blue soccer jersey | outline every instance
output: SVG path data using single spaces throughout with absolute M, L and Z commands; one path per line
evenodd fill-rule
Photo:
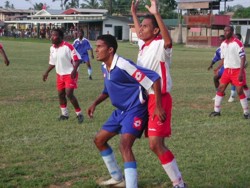
M 87 56 L 88 58 L 88 50 L 91 50 L 92 48 L 91 44 L 89 42 L 86 38 L 83 38 L 81 41 L 79 38 L 77 39 L 73 42 L 74 49 L 75 48 L 80 55 L 82 59 L 82 60 L 86 59 Z
M 106 66 L 103 62 L 102 70 L 104 77 L 104 88 L 103 93 L 107 94 L 110 99 L 112 104 L 119 109 L 123 111 L 127 111 L 135 107 L 145 103 L 146 96 L 145 89 L 148 90 L 153 84 L 156 80 L 160 78 L 158 74 L 152 70 L 146 69 L 136 65 L 132 62 L 121 57 L 115 54 L 113 60 L 113 61 L 109 72 L 106 68 Z
M 218 48 L 217 49 L 212 60 L 213 64 L 214 64 L 219 61 L 221 60 L 221 51 L 220 47 Z

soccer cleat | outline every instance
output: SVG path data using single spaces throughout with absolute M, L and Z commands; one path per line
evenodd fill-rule
M 90 74 L 89 79 L 90 80 L 92 80 L 92 76 Z
M 231 102 L 229 103 L 234 102 L 235 98 L 231 96 L 230 97 L 228 100 L 228 102 Z
M 81 114 L 80 113 L 77 117 L 78 121 L 79 124 L 83 123 L 84 119 L 83 115 Z
M 58 119 L 58 121 L 61 121 L 68 120 L 69 117 L 67 116 L 61 115 Z
M 108 179 L 110 180 L 106 180 L 99 183 L 99 186 L 118 186 L 120 184 L 124 183 L 125 186 L 125 182 L 124 179 L 118 180 L 116 180 L 112 178 Z
M 183 186 L 177 185 L 173 186 L 173 188 L 187 188 L 187 184 L 186 186 L 185 182 Z
M 246 119 L 250 119 L 250 114 L 248 113 L 249 114 L 244 114 L 244 118 Z
M 248 97 L 247 100 L 250 101 L 250 97 Z
M 221 115 L 220 112 L 214 112 L 216 111 L 212 112 L 211 112 L 209 116 L 210 117 L 220 116 Z

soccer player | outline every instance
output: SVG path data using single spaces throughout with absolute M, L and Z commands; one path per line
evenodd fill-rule
M 46 81 L 48 77 L 50 71 L 55 68 L 57 75 L 57 87 L 61 111 L 61 115 L 58 119 L 59 121 L 63 120 L 67 120 L 69 117 L 69 112 L 67 106 L 67 102 L 66 95 L 74 107 L 76 115 L 77 115 L 78 123 L 83 123 L 83 117 L 82 112 L 77 99 L 74 95 L 74 91 L 77 87 L 78 77 L 78 68 L 80 60 L 80 56 L 71 44 L 63 40 L 64 35 L 62 30 L 58 29 L 53 29 L 51 39 L 53 45 L 50 48 L 49 67 L 43 75 L 43 81 Z
M 8 58 L 2 45 L 1 43 L 0 46 L 0 53 L 3 59 L 6 66 L 8 66 L 10 63 Z
M 92 68 L 90 62 L 88 51 L 89 49 L 91 52 L 91 56 L 93 60 L 94 58 L 94 56 L 92 47 L 89 41 L 85 38 L 84 37 L 84 31 L 82 30 L 81 29 L 78 33 L 78 37 L 73 43 L 73 45 L 80 55 L 81 57 L 81 63 L 86 63 L 87 67 L 88 67 L 88 71 L 89 79 L 92 80 Z
M 124 169 L 126 188 L 137 188 L 137 164 L 132 149 L 133 144 L 137 138 L 141 136 L 148 119 L 147 106 L 145 90 L 153 87 L 156 95 L 156 103 L 154 115 L 158 117 L 160 121 L 164 122 L 166 118 L 166 115 L 159 101 L 161 101 L 160 78 L 158 74 L 153 71 L 137 66 L 132 62 L 116 54 L 117 47 L 118 47 L 116 39 L 114 36 L 107 34 L 98 37 L 96 43 L 96 59 L 99 61 L 103 61 L 102 67 L 102 71 L 104 78 L 104 89 L 100 95 L 88 109 L 88 114 L 90 118 L 93 118 L 93 114 L 95 110 L 96 106 L 108 98 L 110 98 L 111 102 L 116 108 L 102 127 L 102 128 L 96 135 L 94 141 L 110 174 L 111 179 L 99 183 L 100 186 L 120 185 L 124 183 L 122 173 L 118 165 L 113 151 L 108 142 L 111 138 L 120 133 L 121 134 L 119 146 L 124 163 Z
M 216 92 L 219 86 L 219 81 L 221 77 L 224 70 L 224 66 L 220 64 L 217 68 L 214 69 L 214 83 L 216 90 Z M 214 64 L 219 61 L 221 60 L 221 50 L 219 46 L 218 48 L 217 48 L 211 63 L 209 67 L 208 66 L 208 70 L 210 70 L 212 69 Z M 232 85 L 231 88 L 231 92 L 230 96 L 228 100 L 228 102 L 233 102 L 235 98 L 236 92 L 236 87 Z M 224 35 L 220 35 L 219 39 L 220 43 L 220 44 L 225 40 L 225 36 Z M 213 101 L 215 98 L 214 96 Z
M 169 67 L 171 62 L 172 46 L 172 42 L 168 30 L 165 25 L 158 11 L 158 6 L 157 8 L 158 0 L 151 0 L 151 6 L 145 5 L 150 14 L 144 18 L 141 24 L 140 24 L 136 14 L 137 9 L 139 1 L 137 0 L 136 2 L 132 2 L 131 9 L 132 14 L 135 27 L 136 33 L 139 39 L 143 41 L 138 44 L 142 44 L 138 47 L 140 48 L 137 61 L 137 64 L 146 68 L 148 68 L 156 72 L 160 75 L 161 79 L 161 93 L 162 99 L 161 103 L 166 113 L 167 121 L 162 121 L 157 117 L 154 116 L 154 109 L 157 104 L 155 101 L 156 93 L 150 88 L 148 89 L 149 99 L 148 105 L 149 119 L 147 131 L 147 135 L 149 139 L 150 148 L 157 156 L 161 163 L 163 168 L 170 179 L 172 183 L 175 188 L 184 188 L 186 187 L 174 156 L 173 154 L 165 144 L 165 138 L 171 136 L 171 121 L 172 99 L 170 93 L 172 82 Z
M 245 64 L 246 58 L 245 54 L 244 47 L 241 41 L 235 37 L 234 36 L 234 28 L 231 26 L 226 26 L 224 29 L 224 34 L 226 39 L 221 45 L 221 54 L 222 62 L 224 65 L 225 70 L 224 71 L 220 80 L 220 84 L 217 91 L 214 104 L 214 111 L 210 113 L 210 117 L 220 116 L 221 106 L 222 101 L 224 94 L 224 92 L 228 84 L 231 83 L 236 86 L 237 93 L 240 99 L 240 102 L 243 109 L 243 117 L 246 119 L 250 119 L 250 117 L 247 98 L 243 91 L 243 87 L 246 83 L 246 75 L 244 66 Z

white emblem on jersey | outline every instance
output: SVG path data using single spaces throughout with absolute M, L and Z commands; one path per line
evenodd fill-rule
M 142 73 L 140 72 L 136 72 L 135 76 L 136 80 L 140 81 L 142 78 Z

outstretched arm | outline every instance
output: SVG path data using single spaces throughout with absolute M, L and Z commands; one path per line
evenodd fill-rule
M 48 69 L 47 69 L 43 75 L 43 81 L 45 82 L 47 80 L 49 72 L 53 69 L 54 69 L 55 65 L 49 65 Z
M 164 41 L 164 45 L 165 49 L 171 46 L 172 45 L 172 41 L 170 36 L 169 33 L 169 32 L 163 21 L 159 12 L 158 11 L 158 0 L 150 0 L 151 4 L 150 8 L 148 5 L 145 6 L 150 13 L 154 15 L 158 24 L 162 37 Z

